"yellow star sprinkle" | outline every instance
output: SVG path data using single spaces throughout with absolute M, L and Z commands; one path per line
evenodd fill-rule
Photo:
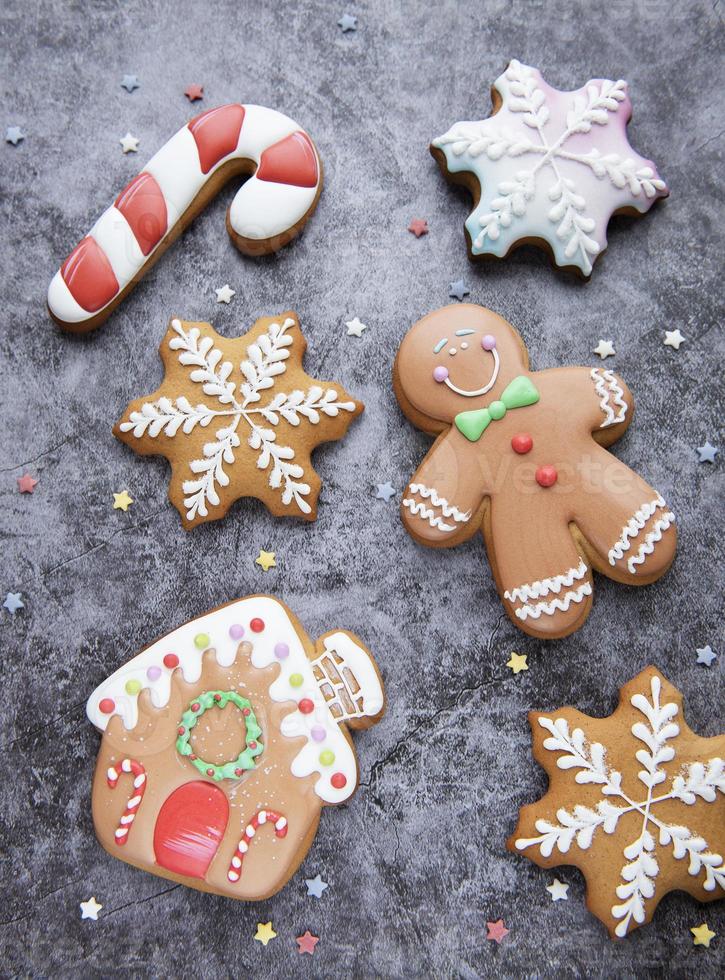
M 270 567 L 276 567 L 275 553 L 262 550 L 260 550 L 259 556 L 255 559 L 255 563 L 261 566 L 264 572 L 268 571 Z
M 511 669 L 514 674 L 517 674 L 524 670 L 528 670 L 527 655 L 521 655 L 513 651 L 509 660 L 506 665 Z
M 257 924 L 257 930 L 255 934 L 254 939 L 261 942 L 265 947 L 271 940 L 277 936 L 277 933 L 273 930 L 271 920 L 270 922 Z
M 126 512 L 129 506 L 135 502 L 126 489 L 120 493 L 113 493 L 114 500 L 113 509 L 119 509 Z
M 717 934 L 709 929 L 706 923 L 704 923 L 698 927 L 692 927 L 690 930 L 694 937 L 693 944 L 694 946 L 701 945 L 709 949 L 711 941 Z

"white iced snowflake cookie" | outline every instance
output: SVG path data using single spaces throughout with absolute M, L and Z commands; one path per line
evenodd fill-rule
M 155 393 L 132 401 L 114 428 L 114 435 L 141 454 L 166 456 L 172 467 L 169 496 L 187 529 L 205 521 L 221 518 L 239 497 L 252 496 L 262 500 L 275 516 L 290 515 L 314 521 L 321 482 L 311 465 L 310 453 L 320 443 L 341 438 L 363 407 L 335 383 L 314 381 L 301 367 L 306 344 L 295 314 L 287 313 L 277 317 L 260 318 L 242 338 L 223 339 L 210 325 L 173 319 L 160 348 L 166 379 Z
M 516 246 L 530 241 L 548 247 L 557 266 L 570 267 L 589 277 L 594 262 L 607 246 L 606 227 L 614 212 L 643 213 L 669 193 L 653 162 L 637 155 L 628 142 L 626 128 L 633 112 L 625 81 L 594 79 L 575 92 L 562 92 L 547 85 L 539 71 L 513 60 L 492 87 L 493 115 L 482 121 L 461 121 L 432 141 L 431 151 L 448 177 L 469 187 L 477 204 L 465 223 L 471 257 L 491 256 L 503 258 Z

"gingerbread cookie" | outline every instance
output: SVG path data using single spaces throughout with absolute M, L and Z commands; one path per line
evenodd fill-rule
M 320 443 L 341 438 L 364 407 L 336 383 L 315 381 L 303 371 L 302 362 L 306 344 L 294 312 L 277 317 L 260 318 L 245 336 L 229 340 L 216 333 L 210 324 L 173 319 L 159 350 L 165 369 L 165 380 L 156 392 L 131 402 L 113 431 L 118 438 L 141 455 L 164 455 L 173 467 L 168 497 L 179 511 L 185 528 L 223 517 L 233 502 L 243 496 L 258 497 L 275 516 L 290 515 L 314 521 L 321 482 L 311 465 L 310 453 Z
M 674 516 L 659 493 L 604 449 L 625 432 L 632 418 L 633 398 L 623 381 L 611 371 L 600 368 L 571 367 L 529 372 L 527 350 L 515 329 L 499 315 L 476 305 L 462 304 L 439 309 L 418 321 L 403 339 L 394 368 L 394 389 L 404 413 L 418 428 L 439 436 L 408 486 L 401 507 L 402 520 L 417 542 L 434 547 L 455 545 L 483 530 L 494 576 L 508 616 L 525 632 L 541 638 L 560 638 L 581 627 L 589 612 L 592 599 L 592 567 L 616 581 L 645 586 L 663 575 L 673 560 L 676 543 Z
M 513 60 L 492 87 L 493 114 L 486 120 L 457 122 L 447 133 L 433 140 L 430 150 L 450 181 L 465 185 L 474 196 L 474 209 L 465 223 L 470 258 L 505 256 L 520 244 L 533 243 L 545 248 L 558 266 L 571 268 L 588 278 L 594 261 L 605 250 L 608 219 L 615 213 L 641 214 L 669 193 L 653 162 L 637 155 L 627 140 L 627 125 L 633 113 L 626 82 L 594 79 L 575 92 L 561 92 L 547 85 L 539 71 Z
M 252 596 L 227 604 L 191 621 L 150 645 L 101 684 L 88 700 L 87 716 L 103 735 L 93 782 L 92 803 L 94 825 L 99 841 L 109 853 L 137 867 L 198 889 L 245 900 L 261 900 L 279 891 L 294 873 L 314 841 L 322 806 L 347 802 L 358 785 L 358 766 L 348 728 L 365 729 L 378 721 L 384 712 L 384 689 L 371 654 L 356 637 L 345 631 L 331 631 L 313 643 L 292 613 L 280 602 L 268 596 Z
M 235 246 L 247 255 L 263 255 L 280 249 L 300 232 L 316 207 L 322 187 L 322 169 L 318 153 L 309 135 L 293 120 L 279 112 L 262 106 L 229 104 L 202 113 L 177 132 L 149 162 L 141 173 L 121 192 L 63 264 L 50 283 L 47 306 L 53 319 L 66 330 L 83 333 L 101 325 L 157 260 L 230 178 L 243 173 L 252 175 L 235 196 L 227 212 L 227 230 Z
M 542 800 L 522 808 L 517 827 L 507 846 L 514 854 L 520 852 L 545 869 L 565 864 L 577 866 L 586 877 L 588 909 L 604 923 L 612 937 L 622 938 L 638 926 L 650 921 L 660 900 L 669 890 L 684 890 L 702 903 L 725 897 L 725 735 L 705 739 L 692 732 L 682 717 L 682 695 L 653 667 L 649 667 L 622 688 L 618 709 L 608 718 L 591 718 L 568 706 L 550 714 L 530 712 L 534 756 L 548 774 L 551 785 Z

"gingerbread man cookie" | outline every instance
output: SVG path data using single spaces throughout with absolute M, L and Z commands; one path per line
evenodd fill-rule
M 352 634 L 339 630 L 326 633 L 313 644 L 293 614 L 280 602 L 268 596 L 253 596 L 227 604 L 191 621 L 150 645 L 101 684 L 88 700 L 87 716 L 103 734 L 93 782 L 92 803 L 94 825 L 99 841 L 110 854 L 151 873 L 203 890 L 239 899 L 260 900 L 278 892 L 295 872 L 314 840 L 322 807 L 348 801 L 358 785 L 358 766 L 348 728 L 363 729 L 375 724 L 384 712 L 384 692 L 377 668 L 367 648 Z
M 173 466 L 168 498 L 180 512 L 185 529 L 223 517 L 236 498 L 256 496 L 277 516 L 290 515 L 314 521 L 321 482 L 311 465 L 310 454 L 319 443 L 341 438 L 364 407 L 336 383 L 315 381 L 301 367 L 306 345 L 294 312 L 277 317 L 260 318 L 245 336 L 231 340 L 218 335 L 209 323 L 191 323 L 173 318 L 159 351 L 165 368 L 165 380 L 155 393 L 132 401 L 114 428 L 114 435 L 140 454 L 165 456 Z
M 528 355 L 520 336 L 504 318 L 477 305 L 463 304 L 440 309 L 417 321 L 403 340 L 394 367 L 394 389 L 404 413 L 420 429 L 439 436 L 405 491 L 400 511 L 406 528 L 419 543 L 435 547 L 456 545 L 482 529 L 494 576 L 508 616 L 525 632 L 541 638 L 560 638 L 578 629 L 589 614 L 592 598 L 592 568 L 619 582 L 645 586 L 664 574 L 674 558 L 676 539 L 674 516 L 659 493 L 605 449 L 622 435 L 632 419 L 633 399 L 622 379 L 603 368 L 568 367 L 535 372 L 528 370 Z
M 608 718 L 592 718 L 569 706 L 548 714 L 530 712 L 534 755 L 549 776 L 549 789 L 543 798 L 522 808 L 516 830 L 507 847 L 547 869 L 567 864 L 579 867 L 587 882 L 587 906 L 605 924 L 612 938 L 622 938 L 651 919 L 660 900 L 671 890 L 684 890 L 701 902 L 725 898 L 725 735 L 703 739 L 691 730 L 682 717 L 682 694 L 653 667 L 649 667 L 622 688 L 618 708 Z
M 117 197 L 55 274 L 48 291 L 48 307 L 52 318 L 66 330 L 83 333 L 100 326 L 159 258 L 231 177 L 241 174 L 253 175 L 237 192 L 227 212 L 227 230 L 235 246 L 247 255 L 260 255 L 279 250 L 300 232 L 316 207 L 322 188 L 322 169 L 318 153 L 309 135 L 293 120 L 279 112 L 262 106 L 231 104 L 209 110 L 196 117 L 174 135 Z
M 568 267 L 588 278 L 594 262 L 606 247 L 607 224 L 614 213 L 642 214 L 669 192 L 652 161 L 640 157 L 627 140 L 627 125 L 633 112 L 625 81 L 594 79 L 574 92 L 562 92 L 547 85 L 539 71 L 513 60 L 492 87 L 493 114 L 486 120 L 457 122 L 447 133 L 433 140 L 430 150 L 451 182 L 464 184 L 475 198 L 475 206 L 465 225 L 470 258 L 504 257 L 520 244 L 534 243 L 547 249 L 557 266 Z

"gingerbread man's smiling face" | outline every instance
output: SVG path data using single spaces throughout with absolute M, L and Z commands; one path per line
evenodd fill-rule
M 506 320 L 492 312 L 471 304 L 456 304 L 433 312 L 417 322 L 403 340 L 396 360 L 395 379 L 407 401 L 424 416 L 449 424 L 459 412 L 484 406 L 499 394 L 512 379 L 527 369 L 528 359 L 520 337 Z

